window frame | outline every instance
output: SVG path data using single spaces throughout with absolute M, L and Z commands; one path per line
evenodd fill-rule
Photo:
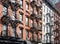
M 26 3 L 26 11 L 30 10 L 29 9 L 29 5 L 30 4 Z
M 29 17 L 26 16 L 26 26 L 29 26 Z M 27 21 L 27 19 L 28 19 L 28 20 Z
M 20 38 L 23 38 L 23 28 L 21 26 L 20 29 L 21 33 L 18 34 L 20 34 Z
M 20 0 L 20 8 L 23 8 L 23 0 Z
M 20 12 L 20 16 L 19 21 L 21 21 L 22 24 L 23 18 L 23 14 L 24 13 Z
M 7 36 L 8 35 L 7 28 L 8 30 L 7 25 L 3 25 L 3 36 Z M 4 26 L 6 26 L 6 30 L 5 27 Z
M 8 12 L 7 7 L 3 6 L 3 15 L 7 15 Z
M 29 36 L 29 32 L 26 28 L 26 40 L 28 40 Z

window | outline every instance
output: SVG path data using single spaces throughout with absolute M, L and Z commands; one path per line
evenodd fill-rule
M 46 36 L 46 42 L 49 43 L 50 41 L 50 40 L 49 36 Z
M 44 30 L 45 33 L 45 24 L 43 28 Z
M 32 21 L 31 19 L 31 27 L 33 27 L 34 23 L 33 19 Z
M 47 21 L 48 23 L 48 17 L 46 17 Z
M 40 24 L 40 28 L 42 31 L 42 24 Z M 44 26 L 44 28 L 45 28 L 45 27 Z
M 44 34 L 44 42 L 46 42 L 46 36 Z
M 23 38 L 23 28 L 20 28 L 20 38 Z
M 45 21 L 45 15 L 44 17 L 44 23 Z
M 38 22 L 36 22 L 36 29 L 38 26 Z
M 46 16 L 46 21 L 49 22 L 50 22 L 50 18 L 47 14 Z
M 7 15 L 7 9 L 4 5 L 3 8 L 3 15 Z
M 34 11 L 34 10 L 32 7 L 31 11 L 31 15 Z
M 3 25 L 3 35 L 6 36 L 6 34 L 7 26 L 5 25 Z
M 38 12 L 36 10 L 36 17 L 38 17 Z
M 46 28 L 46 32 L 48 32 L 48 25 Z
M 20 0 L 20 6 L 22 9 L 23 5 L 23 0 Z
M 26 37 L 27 41 L 29 37 L 29 33 L 27 29 L 26 31 Z
M 30 18 L 26 17 L 26 25 L 29 25 L 29 19 Z
M 45 11 L 45 5 L 44 7 L 44 13 Z
M 26 9 L 28 12 L 29 8 L 29 4 L 26 4 Z
M 20 13 L 20 20 L 22 23 L 23 19 L 23 13 Z
M 36 33 L 36 42 L 38 39 L 38 35 Z
M 15 37 L 15 31 L 16 31 L 14 27 L 12 30 L 12 37 Z
M 12 20 L 15 20 L 15 11 L 12 11 Z

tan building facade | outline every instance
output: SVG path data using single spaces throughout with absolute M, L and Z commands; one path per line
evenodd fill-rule
M 24 41 L 25 44 L 25 41 L 30 41 L 31 43 L 33 43 L 33 44 L 41 43 L 41 39 L 42 39 L 42 0 L 0 0 L 0 36 L 2 40 L 0 41 L 1 43 L 5 42 L 5 43 L 10 44 L 10 43 L 22 43 Z M 3 41 L 4 39 L 5 41 Z M 21 40 L 21 39 L 23 39 Z M 11 40 L 10 40 L 11 39 Z M 2 41 L 2 42 L 1 41 Z M 7 41 L 7 42 L 6 42 Z M 22 42 L 21 42 L 22 41 Z M 29 43 L 28 44 L 29 44 Z

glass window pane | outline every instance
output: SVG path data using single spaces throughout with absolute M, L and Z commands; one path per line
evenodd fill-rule
M 12 11 L 12 20 L 15 20 L 15 11 Z
M 20 32 L 19 35 L 20 33 L 20 38 L 24 37 L 23 36 L 23 30 L 24 29 L 20 28 Z
M 20 21 L 22 21 L 22 15 L 20 15 Z
M 5 25 L 3 25 L 3 35 L 6 36 L 6 34 L 7 26 Z
M 27 16 L 26 19 L 26 24 L 27 26 L 29 21 L 27 20 L 29 20 Z
M 3 15 L 7 15 L 7 8 L 3 6 Z
M 12 32 L 12 37 L 15 37 L 15 29 L 13 27 Z

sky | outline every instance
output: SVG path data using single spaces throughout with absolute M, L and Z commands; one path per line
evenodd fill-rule
M 60 0 L 48 0 L 51 4 L 55 6 L 56 3 L 60 2 Z

